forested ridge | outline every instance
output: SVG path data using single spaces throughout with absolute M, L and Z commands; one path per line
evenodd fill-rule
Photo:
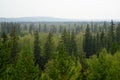
M 23 22 L 19 23 L 7 22 L 1 22 L 0 25 L 0 80 L 119 80 L 120 78 L 120 23 L 118 22 L 113 22 L 111 19 L 111 22 L 103 21 L 105 22 L 39 22 Z

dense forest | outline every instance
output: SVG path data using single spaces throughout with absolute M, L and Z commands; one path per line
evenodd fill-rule
M 9 22 L 1 22 L 0 25 L 0 80 L 120 80 L 120 23 L 118 22 L 114 22 L 112 19 L 110 22 L 106 21 L 94 22 L 21 22 L 17 23 Z

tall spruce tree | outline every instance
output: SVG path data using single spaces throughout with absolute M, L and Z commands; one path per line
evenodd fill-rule
M 115 31 L 113 20 L 111 20 L 110 31 L 109 29 L 108 38 L 108 52 L 111 52 L 109 53 L 114 54 L 116 52 L 117 48 L 117 47 L 115 39 L 115 33 L 114 29 Z
M 120 23 L 119 23 L 117 28 L 116 29 L 116 41 L 120 49 Z
M 91 48 L 92 44 L 92 41 L 91 43 L 92 37 L 92 35 L 90 31 L 89 25 L 87 23 L 87 26 L 84 39 L 83 46 L 84 52 L 86 53 L 86 57 L 88 57 L 92 55 L 92 46 Z
M 10 64 L 7 69 L 5 75 L 5 79 L 3 80 L 38 80 L 40 76 L 39 75 L 39 70 L 38 66 L 35 66 L 34 63 L 34 54 L 33 54 L 30 46 L 31 42 L 30 43 L 28 39 L 27 42 L 24 40 L 26 39 L 23 39 L 23 44 L 24 42 L 25 44 L 22 45 L 22 47 L 21 51 L 18 55 L 17 60 L 15 65 Z
M 49 33 L 45 44 L 44 47 L 45 59 L 45 65 L 52 56 L 53 52 L 53 44 L 52 37 L 52 33 Z
M 9 64 L 9 60 L 11 59 L 10 52 L 11 54 L 11 45 L 12 45 L 10 41 L 9 40 L 4 42 L 4 44 L 0 39 L 0 80 L 6 80 L 6 78 L 5 73 Z
M 97 51 L 97 41 L 96 36 L 95 34 L 92 38 L 92 47 L 91 45 L 92 49 L 92 53 L 94 53 L 94 55 Z
M 96 40 L 96 53 L 100 53 L 99 52 L 101 48 L 100 35 L 101 34 L 97 33 L 96 38 L 97 42 Z
M 74 31 L 72 31 L 70 43 L 70 51 L 74 56 L 78 57 L 78 52 L 77 54 L 78 49 L 77 51 L 77 45 L 75 39 L 75 35 Z
M 63 34 L 62 32 L 62 34 L 61 39 L 65 47 L 66 52 L 71 55 L 72 51 L 71 53 L 71 47 L 70 49 L 71 45 L 70 39 L 71 35 L 70 37 L 70 32 L 67 32 L 65 27 Z
M 103 29 L 100 35 L 100 39 L 101 47 L 104 48 L 105 46 L 105 35 Z
M 10 35 L 11 37 L 11 44 L 12 42 L 11 49 L 11 54 L 10 63 L 14 63 L 13 64 L 15 63 L 17 58 L 17 54 L 19 50 L 18 43 L 18 37 L 16 31 L 16 27 L 14 23 L 14 26 Z
M 7 40 L 7 36 L 5 32 L 3 32 L 1 36 L 2 40 L 2 43 L 5 43 Z
M 41 32 L 41 24 L 39 22 L 39 32 Z
M 39 35 L 37 30 L 34 35 L 34 56 L 35 62 L 35 66 L 38 65 L 39 65 L 39 69 L 40 67 L 40 59 L 41 49 L 39 45 Z
M 75 58 L 74 60 L 73 56 L 69 56 L 67 52 L 66 51 L 63 41 L 60 41 L 59 45 L 58 46 L 58 50 L 56 54 L 57 54 L 55 58 L 49 61 L 47 65 L 46 64 L 46 69 L 45 70 L 46 74 L 48 74 L 51 79 L 54 80 L 80 80 L 81 78 L 80 72 L 81 70 L 81 66 L 79 62 L 78 61 L 75 65 Z

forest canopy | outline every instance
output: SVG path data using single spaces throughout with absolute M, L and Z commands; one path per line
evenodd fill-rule
M 0 80 L 119 80 L 120 78 L 120 23 L 118 22 L 114 22 L 112 19 L 111 22 L 104 21 L 98 22 L 17 22 L 19 23 L 11 22 L 1 22 L 0 25 Z

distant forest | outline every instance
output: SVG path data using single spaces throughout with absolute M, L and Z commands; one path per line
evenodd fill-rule
M 106 21 L 92 22 L 1 22 L 0 25 L 0 80 L 120 80 L 120 22 L 114 22 L 112 19 L 111 22 Z

